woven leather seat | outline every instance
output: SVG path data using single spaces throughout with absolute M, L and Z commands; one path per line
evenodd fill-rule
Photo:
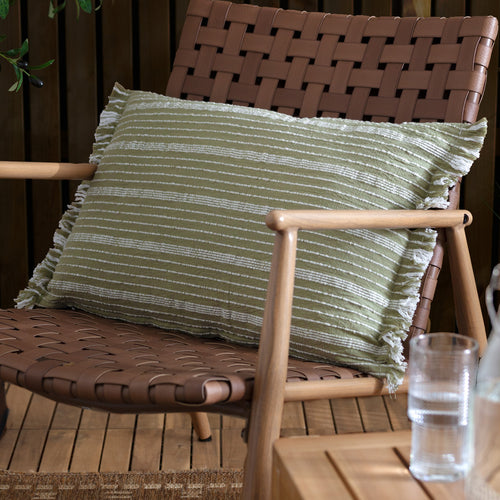
M 218 410 L 237 415 L 246 416 L 250 404 L 257 361 L 257 351 L 210 338 L 205 339 L 145 326 L 105 319 L 80 311 L 45 309 L 25 310 L 8 309 L 0 311 L 0 378 L 62 402 L 111 411 L 147 412 L 170 411 L 194 411 L 214 405 L 212 411 Z M 363 376 L 359 371 L 322 364 L 295 360 L 289 362 L 288 379 L 292 381 L 344 378 Z M 224 408 L 224 403 L 232 403 Z
M 167 90 L 168 96 L 260 107 L 298 116 L 327 116 L 377 121 L 434 121 L 475 122 L 498 24 L 495 18 L 380 18 L 309 13 L 209 0 L 191 0 Z M 270 219 L 270 227 L 277 231 L 275 262 L 277 269 L 271 275 L 260 350 L 238 347 L 217 340 L 192 338 L 186 335 L 104 319 L 86 313 L 64 310 L 5 310 L 0 313 L 0 379 L 67 403 L 123 412 L 156 411 L 220 412 L 250 417 L 249 442 L 244 491 L 245 498 L 270 498 L 271 446 L 279 431 L 283 401 L 380 394 L 385 391 L 380 381 L 350 369 L 288 359 L 281 346 L 287 345 L 287 308 L 291 302 L 289 230 Z M 486 338 L 464 234 L 464 212 L 458 212 L 446 224 L 436 215 L 433 225 L 448 228 L 442 232 L 421 287 L 421 298 L 408 336 L 425 331 L 445 248 L 448 245 L 457 303 L 457 322 L 461 333 L 474 335 L 484 347 Z M 0 162 L 0 177 L 90 179 L 95 169 L 93 165 L 37 164 Z M 0 381 L 0 416 L 6 417 L 3 385 Z M 458 187 L 450 195 L 450 208 L 458 207 Z M 331 222 L 331 226 L 344 227 L 342 222 Z

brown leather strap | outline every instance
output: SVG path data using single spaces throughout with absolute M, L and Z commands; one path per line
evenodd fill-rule
M 301 116 L 339 116 L 348 118 L 399 122 L 416 120 L 475 121 L 486 78 L 486 70 L 497 28 L 495 18 L 383 18 L 291 11 L 207 0 L 193 0 L 190 5 L 167 90 L 168 95 L 193 99 L 201 99 L 267 108 Z
M 236 346 L 225 342 L 168 332 L 155 328 L 106 319 L 78 311 L 64 310 L 22 310 L 8 309 L 0 312 L 0 379 L 15 383 L 36 392 L 60 401 L 71 402 L 77 401 L 82 405 L 118 411 L 161 411 L 161 408 L 185 410 L 186 405 L 215 405 L 240 401 L 246 405 L 251 398 L 257 355 L 256 349 Z M 324 378 L 351 378 L 360 374 L 356 370 L 290 359 L 289 380 L 316 380 Z

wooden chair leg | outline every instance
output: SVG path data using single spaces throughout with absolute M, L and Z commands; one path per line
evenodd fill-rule
M 4 382 L 0 380 L 0 435 L 1 437 L 6 427 L 6 424 L 9 411 L 8 407 L 7 407 L 5 391 Z
M 484 320 L 482 315 L 480 303 L 465 233 L 465 226 L 456 226 L 446 229 L 448 251 L 455 304 L 455 309 L 458 328 L 459 333 L 473 337 L 479 342 L 480 355 L 482 355 L 487 345 L 487 339 Z
M 278 408 L 270 409 L 264 414 L 256 418 L 250 424 L 250 428 L 244 474 L 244 486 L 242 496 L 242 500 L 271 500 L 272 466 L 272 448 L 275 441 L 279 438 L 282 414 L 282 405 L 278 405 Z M 259 428 L 266 429 L 266 432 L 260 433 Z
M 242 496 L 242 500 L 270 500 L 272 496 L 272 445 L 279 438 L 283 408 L 288 359 L 289 339 L 294 281 L 297 237 L 297 229 L 292 231 L 278 232 L 275 241 L 268 291 L 264 313 L 258 364 L 255 380 L 251 414 L 249 424 L 248 445 Z
M 211 441 L 212 438 L 210 425 L 207 413 L 197 412 L 190 413 L 193 426 L 195 431 L 198 436 L 199 441 Z

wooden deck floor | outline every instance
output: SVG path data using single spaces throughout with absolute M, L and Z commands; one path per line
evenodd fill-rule
M 110 414 L 58 404 L 14 386 L 7 388 L 7 399 L 10 411 L 6 432 L 0 442 L 0 470 L 55 472 L 107 472 L 177 470 L 208 468 L 242 468 L 247 447 L 241 438 L 243 419 L 210 415 L 213 432 L 212 442 L 199 442 L 193 433 L 189 416 L 185 414 L 124 415 Z M 287 403 L 282 422 L 282 435 L 327 434 L 337 433 L 389 431 L 409 428 L 406 412 L 406 397 L 401 395 L 394 399 L 387 396 L 301 403 Z

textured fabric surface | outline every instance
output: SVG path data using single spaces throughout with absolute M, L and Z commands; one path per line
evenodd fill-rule
M 243 471 L 236 469 L 222 469 L 218 470 L 202 469 L 196 470 L 152 472 L 108 472 L 68 473 L 56 472 L 52 473 L 34 472 L 30 473 L 0 472 L 0 497 L 12 500 L 42 499 L 47 500 L 104 500 L 108 499 L 179 500 L 188 499 L 215 500 L 238 500 L 241 496 L 243 480 Z
M 467 172 L 478 154 L 486 131 L 485 120 L 473 125 L 441 123 L 378 124 L 331 118 L 301 119 L 270 111 L 214 103 L 187 101 L 139 91 L 128 91 L 117 85 L 102 116 L 91 160 L 99 165 L 94 179 L 79 188 L 74 205 L 67 211 L 55 236 L 55 246 L 36 270 L 28 288 L 18 296 L 18 307 L 74 307 L 106 316 L 204 335 L 215 335 L 246 344 L 258 343 L 274 235 L 265 227 L 264 218 L 269 209 L 405 209 L 445 207 L 448 188 Z M 351 366 L 383 378 L 394 388 L 405 373 L 401 346 L 415 310 L 421 278 L 432 254 L 436 235 L 434 230 L 329 231 L 300 234 L 292 327 L 291 354 L 305 359 L 326 360 Z

